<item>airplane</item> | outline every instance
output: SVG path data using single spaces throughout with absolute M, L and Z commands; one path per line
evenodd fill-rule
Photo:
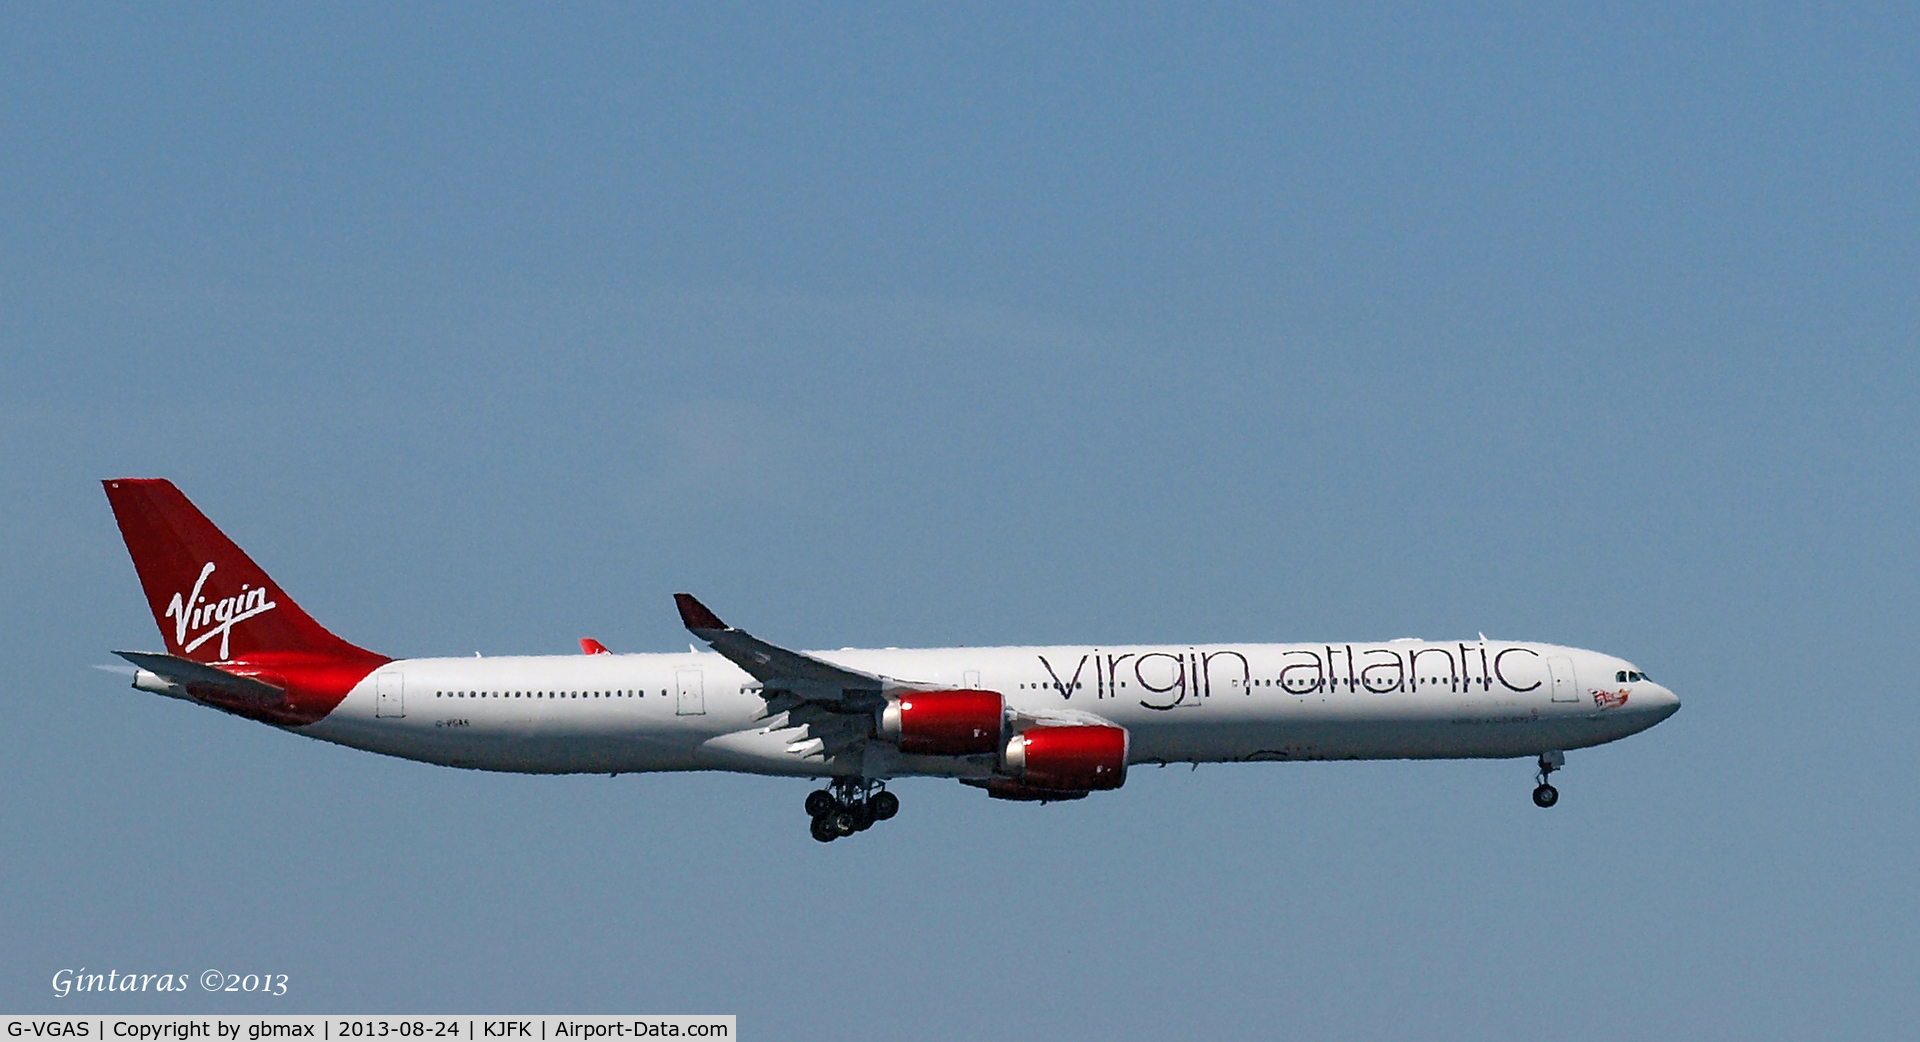
M 901 802 L 888 784 L 901 777 L 947 777 L 1003 800 L 1053 802 L 1121 788 L 1132 765 L 1350 759 L 1535 758 L 1534 804 L 1552 808 L 1560 796 L 1549 780 L 1570 750 L 1596 746 L 1646 730 L 1677 712 L 1680 699 L 1624 658 L 1536 642 L 1493 640 L 1059 646 L 797 651 L 770 644 L 726 623 L 689 593 L 674 594 L 682 623 L 710 652 L 618 654 L 585 637 L 580 655 L 397 659 L 353 645 L 319 625 L 166 479 L 120 478 L 102 483 L 167 650 L 114 652 L 135 666 L 133 688 L 185 700 L 339 745 L 440 765 L 519 773 L 608 773 L 714 770 L 815 779 L 823 784 L 804 800 L 812 837 L 827 843 L 896 816 Z

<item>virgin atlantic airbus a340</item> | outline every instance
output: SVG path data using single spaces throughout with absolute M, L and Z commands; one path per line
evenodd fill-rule
M 349 644 L 318 624 L 167 480 L 118 478 L 103 484 L 167 648 L 165 653 L 117 652 L 136 667 L 134 688 L 197 703 L 337 744 L 446 766 L 528 773 L 718 770 L 821 779 L 805 801 L 815 839 L 828 842 L 895 816 L 900 804 L 887 782 L 912 775 L 951 778 L 1010 800 L 1063 801 L 1122 786 L 1133 764 L 1350 759 L 1535 757 L 1535 804 L 1551 808 L 1559 796 L 1548 780 L 1569 750 L 1603 744 L 1648 729 L 1678 711 L 1679 699 L 1626 660 L 1601 653 L 1539 643 L 1493 640 L 890 649 L 788 651 L 728 625 L 688 593 L 675 594 L 681 619 L 714 653 L 614 654 L 588 639 L 581 655 L 396 659 Z

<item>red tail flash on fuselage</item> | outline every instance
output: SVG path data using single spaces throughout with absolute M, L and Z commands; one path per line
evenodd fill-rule
M 342 640 L 310 617 L 243 551 L 229 539 L 168 480 L 122 478 L 102 482 L 169 654 L 197 662 L 221 665 L 228 672 L 257 678 L 286 690 L 286 702 L 264 715 L 279 723 L 307 723 L 326 715 L 362 677 L 388 659 Z M 263 715 L 249 707 L 245 715 Z

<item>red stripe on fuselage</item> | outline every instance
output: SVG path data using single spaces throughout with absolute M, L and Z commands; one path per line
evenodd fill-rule
M 285 693 L 281 702 L 267 705 L 214 692 L 189 689 L 196 699 L 239 716 L 281 726 L 303 726 L 313 724 L 329 715 L 363 679 L 392 659 L 376 655 L 350 659 L 330 657 L 303 652 L 260 652 L 241 660 L 217 663 L 214 667 L 236 675 L 250 677 L 283 689 Z

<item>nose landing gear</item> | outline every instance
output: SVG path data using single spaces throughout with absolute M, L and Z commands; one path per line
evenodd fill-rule
M 1549 783 L 1550 774 L 1563 767 L 1565 762 L 1564 753 L 1559 751 L 1547 751 L 1540 754 L 1538 759 L 1537 786 L 1533 791 L 1533 801 L 1539 808 L 1549 808 L 1555 805 L 1558 799 L 1557 789 Z
M 870 828 L 875 822 L 890 819 L 898 813 L 900 802 L 897 796 L 886 790 L 883 782 L 862 779 L 836 778 L 827 789 L 816 790 L 807 796 L 805 807 L 811 820 L 810 833 L 817 841 L 826 842 Z

